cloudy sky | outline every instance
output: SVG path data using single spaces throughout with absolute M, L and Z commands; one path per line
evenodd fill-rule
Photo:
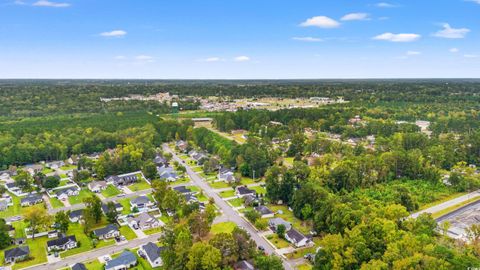
M 480 0 L 400 0 L 396 1 L 328 0 L 148 0 L 0 0 L 0 78 L 146 78 L 169 79 L 179 78 L 206 79 L 235 79 L 262 78 L 277 79 L 300 78 L 395 78 L 480 77 Z

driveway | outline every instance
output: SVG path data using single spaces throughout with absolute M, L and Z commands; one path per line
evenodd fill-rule
M 227 218 L 228 220 L 233 222 L 242 227 L 250 234 L 251 238 L 255 241 L 258 246 L 262 246 L 267 254 L 277 254 L 282 259 L 283 263 L 285 269 L 289 270 L 293 270 L 293 268 L 280 254 L 276 253 L 275 249 L 263 238 L 259 235 L 255 228 L 248 222 L 244 219 L 232 208 L 207 184 L 198 174 L 194 172 L 188 164 L 184 164 L 187 173 L 195 184 L 203 190 L 208 197 L 213 198 L 215 203 Z M 181 164 L 182 161 L 165 143 L 163 146 L 163 150 L 172 154 L 173 159 Z

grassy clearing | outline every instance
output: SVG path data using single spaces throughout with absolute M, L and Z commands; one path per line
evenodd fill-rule
M 221 181 L 217 181 L 219 182 L 215 182 L 209 183 L 210 186 L 215 189 L 227 188 L 231 187 L 228 183 Z
M 64 206 L 63 202 L 62 202 L 56 198 L 52 197 L 54 198 L 49 198 L 50 202 L 50 204 L 51 204 L 53 208 L 60 208 L 64 207 Z
M 162 231 L 162 227 L 159 227 L 155 228 L 149 229 L 142 231 L 147 235 L 149 235 L 158 233 Z
M 150 184 L 143 179 L 141 179 L 141 180 L 127 187 L 130 189 L 130 190 L 134 192 L 151 188 Z
M 229 191 L 223 191 L 219 193 L 219 196 L 223 198 L 225 198 L 234 197 L 235 195 L 235 191 L 231 190 L 227 190 Z
M 126 215 L 130 213 L 131 212 L 130 207 L 131 207 L 130 203 L 130 199 L 128 198 L 123 198 L 125 199 L 118 200 L 118 204 L 119 202 L 123 207 L 122 214 Z
M 102 264 L 97 260 L 93 260 L 95 261 L 92 261 L 84 263 L 87 269 L 90 270 L 103 270 L 104 268 L 103 264 Z
M 49 239 L 45 236 L 46 237 L 40 237 L 33 240 L 31 239 L 27 239 L 27 245 L 29 246 L 31 259 L 28 260 L 23 262 L 15 263 L 12 268 L 14 270 L 24 268 L 35 265 L 43 263 L 47 261 L 46 244 L 46 243 Z
M 242 185 L 248 185 L 256 183 L 254 179 L 247 177 L 242 177 L 240 183 Z
M 101 191 L 101 194 L 105 197 L 110 198 L 108 197 L 113 197 L 121 193 L 115 186 L 111 185 L 107 185 L 107 187 L 106 189 Z
M 128 240 L 131 240 L 137 238 L 137 236 L 133 230 L 128 226 L 123 226 L 119 228 L 121 235 L 126 236 L 124 237 Z
M 460 203 L 454 205 L 443 209 L 440 211 L 433 213 L 432 212 L 432 217 L 435 218 L 435 219 L 445 215 L 470 203 L 472 203 L 480 200 L 480 196 L 476 196 Z
M 54 170 L 50 168 L 44 167 L 41 172 L 46 175 L 46 174 L 54 172 Z
M 66 166 L 62 166 L 60 169 L 64 171 L 70 171 L 75 169 L 78 167 L 75 165 L 64 165 Z
M 90 197 L 95 194 L 94 193 L 86 189 L 82 189 L 81 191 L 80 189 L 79 195 L 75 196 L 69 197 L 69 201 L 71 205 L 83 203 L 83 200 L 86 198 Z
M 261 194 L 265 195 L 266 193 L 266 189 L 264 187 L 260 186 L 255 186 L 253 187 L 249 187 L 250 189 L 255 190 L 257 194 Z
M 212 234 L 227 233 L 232 233 L 233 231 L 237 225 L 233 222 L 223 222 L 221 223 L 213 224 L 210 231 Z
M 237 199 L 232 199 L 227 201 L 228 203 L 234 207 L 239 207 L 243 205 L 243 199 L 241 198 L 235 198 Z
M 298 265 L 296 269 L 299 270 L 309 270 L 313 269 L 313 266 L 309 264 L 300 264 L 302 265 Z
M 280 238 L 277 234 L 271 234 L 266 237 L 275 247 L 279 249 L 289 247 L 290 245 L 290 243 L 284 239 Z

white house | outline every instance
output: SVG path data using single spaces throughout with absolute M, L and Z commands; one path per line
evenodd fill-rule
M 142 245 L 138 251 L 139 256 L 144 257 L 150 264 L 152 268 L 154 268 L 159 267 L 163 265 L 163 262 L 161 256 L 161 252 L 162 252 L 164 248 L 163 247 L 159 247 L 155 244 L 151 242 L 148 243 L 144 245 Z
M 310 243 L 310 239 L 309 239 L 304 235 L 298 231 L 293 228 L 292 228 L 286 232 L 285 235 L 285 239 L 291 243 L 296 247 L 299 248 L 299 247 L 303 247 Z

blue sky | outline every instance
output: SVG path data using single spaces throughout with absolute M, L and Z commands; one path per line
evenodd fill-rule
M 178 0 L 172 1 L 158 0 L 0 0 L 0 78 L 83 78 L 234 79 L 345 78 L 427 78 L 480 77 L 480 0 L 401 0 L 397 1 L 327 0 Z

